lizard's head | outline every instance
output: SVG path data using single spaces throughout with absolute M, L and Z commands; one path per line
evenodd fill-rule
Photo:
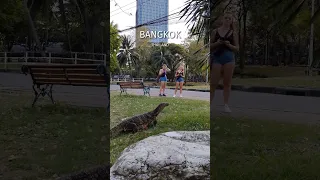
M 161 103 L 160 102 L 159 107 L 163 107 L 163 108 L 170 105 L 168 104 L 170 103 Z
M 154 115 L 158 115 L 165 107 L 169 105 L 169 103 L 160 103 L 157 107 L 153 112 L 156 114 Z

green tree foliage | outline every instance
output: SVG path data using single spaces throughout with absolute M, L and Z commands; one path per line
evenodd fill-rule
M 197 40 L 203 39 L 205 44 L 209 42 L 210 31 L 211 27 L 210 16 L 210 5 L 211 0 L 186 0 L 184 8 L 181 11 L 181 18 L 187 20 L 188 28 L 190 28 L 190 34 L 191 36 L 195 36 L 199 39 Z
M 153 69 L 156 69 L 155 73 L 157 76 L 157 73 L 162 66 L 162 64 L 166 64 L 171 70 L 171 73 L 168 74 L 169 79 L 173 80 L 174 78 L 174 73 L 179 64 L 183 62 L 186 55 L 186 53 L 185 48 L 181 45 L 170 43 L 169 42 L 168 46 L 154 46 L 152 50 L 150 65 L 153 66 Z
M 114 73 L 118 68 L 119 70 L 119 64 L 117 58 L 117 54 L 119 50 L 120 46 L 120 42 L 121 42 L 120 38 L 117 32 L 118 31 L 117 26 L 117 25 L 112 22 L 110 24 L 110 69 L 111 73 Z
M 188 69 L 188 74 L 193 77 L 205 77 L 207 68 L 208 68 L 207 63 L 208 62 L 209 50 L 208 46 L 204 46 L 203 44 L 204 44 L 203 40 L 198 41 L 197 39 L 188 39 L 185 43 L 186 51 L 188 52 L 185 59 L 186 65 Z
M 3 0 L 2 2 L 1 0 L 0 15 L 0 24 L 1 24 L 0 28 L 0 32 L 5 33 L 7 33 L 13 30 L 14 29 L 14 25 L 19 22 L 23 19 L 22 2 L 21 0 Z
M 4 0 L 1 2 L 0 13 L 0 27 L 1 39 L 7 50 L 11 50 L 12 44 L 18 44 L 25 45 L 26 43 L 27 50 L 43 51 L 49 44 L 49 42 L 63 42 L 65 50 L 77 52 L 81 51 L 92 52 L 107 53 L 106 45 L 105 43 L 108 37 L 109 32 L 105 32 L 107 28 L 101 24 L 107 24 L 109 14 L 108 3 L 104 0 L 71 0 L 67 1 L 61 0 Z
M 0 47 L 2 50 L 6 50 L 11 49 L 12 46 L 15 40 L 19 38 L 15 35 L 18 34 L 18 25 L 24 20 L 23 13 L 23 9 L 22 7 L 23 5 L 21 0 L 4 0 L 1 2 L 0 11 L 0 39 L 2 46 Z
M 119 63 L 120 68 L 124 71 L 130 71 L 130 74 L 132 74 L 132 70 L 133 72 L 135 66 L 139 63 L 139 55 L 134 47 L 134 42 L 132 41 L 132 37 L 130 36 L 123 35 L 122 37 L 121 35 L 121 40 L 120 51 L 117 56 L 117 59 Z

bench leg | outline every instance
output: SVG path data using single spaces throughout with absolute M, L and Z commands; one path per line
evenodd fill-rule
M 52 90 L 52 86 L 54 85 L 50 84 L 52 85 L 46 85 L 46 86 L 41 88 L 40 85 L 38 85 L 34 84 L 33 87 L 33 91 L 34 89 L 35 96 L 34 100 L 32 104 L 32 106 L 33 108 L 36 102 L 39 98 L 40 96 L 44 97 L 46 95 L 50 98 L 52 103 L 55 104 L 54 99 L 53 101 Z M 37 89 L 39 90 L 36 90 L 35 86 L 37 86 Z
M 38 92 L 35 88 L 36 85 L 34 84 L 32 88 L 33 88 L 35 97 L 34 98 L 32 105 L 33 108 L 36 102 L 40 96 L 42 94 L 38 93 Z
M 52 91 L 52 86 L 54 85 L 51 84 L 49 89 L 46 94 L 48 95 L 51 100 L 52 103 L 55 104 L 55 101 L 53 100 Z
M 144 95 L 147 95 L 147 93 L 150 97 L 150 87 L 144 87 Z
M 120 92 L 121 90 L 120 95 L 121 97 L 121 94 L 125 92 L 127 96 L 127 90 L 124 88 L 120 88 Z
M 124 91 L 123 88 L 120 88 L 120 97 L 121 95 Z

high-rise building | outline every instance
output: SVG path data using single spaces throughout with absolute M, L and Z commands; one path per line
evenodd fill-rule
M 168 42 L 168 38 L 161 37 L 161 32 L 167 32 L 168 30 L 168 13 L 169 5 L 168 0 L 137 0 L 136 22 L 136 26 L 156 20 L 158 23 L 145 26 L 136 29 L 136 40 L 137 46 L 141 41 L 145 41 L 147 40 L 152 43 L 166 43 Z M 158 33 L 158 36 L 151 36 L 151 38 L 147 38 L 142 32 L 142 37 L 140 31 L 144 31 L 144 33 Z M 160 37 L 159 35 L 160 32 Z

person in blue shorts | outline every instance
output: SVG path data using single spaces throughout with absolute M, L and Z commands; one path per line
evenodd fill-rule
M 178 87 L 180 87 L 180 97 L 182 97 L 182 89 L 183 87 L 185 74 L 184 73 L 184 67 L 182 64 L 177 70 L 175 74 L 176 80 L 176 84 L 175 91 L 173 97 L 176 97 L 176 92 L 177 94 Z
M 160 69 L 158 74 L 160 83 L 160 91 L 159 96 L 166 96 L 165 91 L 167 80 L 167 72 L 170 72 L 171 71 L 167 66 L 166 64 L 163 64 L 162 68 Z
M 230 113 L 231 111 L 228 105 L 231 89 L 231 82 L 235 65 L 235 53 L 239 51 L 239 42 L 238 38 L 237 31 L 234 24 L 234 19 L 231 13 L 225 13 L 222 17 L 222 25 L 216 29 L 213 30 L 211 37 L 215 37 L 209 41 L 211 41 L 210 50 L 210 59 L 211 63 L 210 66 L 211 78 L 210 93 L 210 102 L 212 103 L 214 98 L 215 90 L 218 85 L 222 75 L 223 80 L 223 84 L 224 108 L 225 112 Z

